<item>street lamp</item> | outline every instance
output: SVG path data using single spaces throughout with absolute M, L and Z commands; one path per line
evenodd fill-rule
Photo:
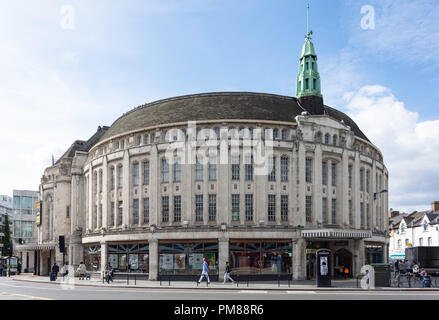
M 381 194 L 382 193 L 387 192 L 389 191 L 385 189 L 379 192 L 375 192 L 374 195 L 374 200 L 378 199 L 377 198 L 377 194 Z

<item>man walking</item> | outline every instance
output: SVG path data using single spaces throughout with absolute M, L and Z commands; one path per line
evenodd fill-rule
M 203 268 L 201 276 L 198 282 L 198 284 L 203 280 L 204 276 L 206 276 L 208 284 L 210 284 L 210 279 L 208 273 L 209 269 L 207 259 L 205 258 L 203 258 Z
M 231 271 L 231 268 L 228 261 L 227 261 L 225 265 L 224 283 L 225 285 L 226 283 L 228 278 L 232 283 L 236 283 L 235 282 L 231 277 L 230 275 Z

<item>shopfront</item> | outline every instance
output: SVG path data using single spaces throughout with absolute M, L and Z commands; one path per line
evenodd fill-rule
M 366 242 L 365 245 L 365 254 L 366 264 L 384 263 L 384 247 L 382 244 L 376 243 L 370 243 Z
M 149 273 L 149 245 L 146 243 L 126 243 L 122 244 L 108 244 L 108 257 L 107 261 L 115 271 L 124 272 L 136 272 Z
M 233 274 L 267 275 L 290 274 L 292 271 L 292 242 L 289 240 L 261 240 L 257 241 L 251 240 L 231 240 L 229 245 L 230 259 Z
M 96 272 L 100 271 L 101 265 L 101 246 L 99 245 L 95 245 L 91 246 L 85 246 L 84 249 L 84 263 L 88 271 Z
M 174 279 L 186 279 L 191 280 L 195 279 L 195 275 L 199 276 L 201 274 L 203 266 L 203 258 L 207 259 L 209 266 L 209 276 L 213 282 L 218 279 L 218 241 L 197 241 L 184 241 L 178 242 L 164 241 L 159 243 L 159 278 L 167 279 L 170 277 Z

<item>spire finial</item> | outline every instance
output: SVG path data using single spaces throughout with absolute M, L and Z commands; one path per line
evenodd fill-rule
M 309 14 L 310 6 L 308 2 L 307 9 L 307 33 L 305 37 L 306 39 L 311 40 L 312 31 L 309 30 Z

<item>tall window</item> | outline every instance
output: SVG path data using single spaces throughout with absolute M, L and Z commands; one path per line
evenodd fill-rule
M 253 157 L 248 157 L 246 158 L 245 171 L 245 176 L 246 180 L 253 180 Z
M 276 219 L 276 196 L 274 195 L 268 195 L 268 221 L 275 221 Z
M 101 169 L 99 172 L 99 192 L 102 192 L 103 188 L 103 173 Z
M 325 144 L 328 145 L 329 143 L 330 136 L 331 135 L 327 134 L 325 136 Z
M 115 186 L 115 168 L 113 167 L 111 167 L 110 172 L 110 180 L 111 190 L 114 190 Z
M 419 238 L 419 246 L 423 246 L 423 238 Z
M 353 213 L 352 200 L 349 200 L 349 224 L 352 225 L 353 225 Z
M 310 196 L 306 196 L 305 209 L 306 218 L 306 222 L 311 222 L 312 220 L 312 197 Z
M 118 204 L 118 225 L 122 225 L 123 219 L 123 201 L 119 201 Z
M 366 225 L 369 230 L 370 227 L 370 217 L 369 208 L 369 204 L 366 204 Z
M 139 222 L 139 200 L 137 199 L 133 199 L 133 224 L 138 224 Z
M 327 185 L 327 162 L 322 162 L 322 183 L 323 185 Z
M 196 161 L 195 170 L 195 177 L 196 181 L 202 181 L 203 179 L 203 165 L 197 157 Z
M 135 162 L 137 163 L 133 163 L 133 185 L 136 186 L 139 184 L 139 163 Z
M 239 221 L 240 219 L 240 195 L 238 194 L 232 194 L 232 220 L 235 221 Z
M 149 179 L 150 169 L 150 165 L 149 161 L 145 161 L 144 163 L 143 161 L 143 184 L 145 185 L 149 185 Z
M 173 166 L 173 180 L 174 182 L 178 182 L 181 181 L 181 164 L 179 159 L 176 159 Z
M 306 159 L 306 173 L 305 171 L 306 177 L 306 182 L 312 182 L 312 159 Z
M 364 169 L 362 169 L 364 168 L 360 169 L 360 191 L 364 191 Z
M 276 181 L 276 157 L 271 157 L 269 158 L 269 162 L 268 173 L 269 171 L 268 177 L 268 181 Z
M 162 182 L 169 182 L 169 164 L 168 162 L 164 157 L 161 161 L 161 177 Z
M 231 166 L 232 174 L 232 180 L 239 180 L 240 178 L 240 156 L 232 156 L 231 160 L 232 162 L 232 168 Z
M 370 172 L 368 169 L 366 172 L 366 191 L 369 192 L 371 191 L 369 191 L 370 181 Z
M 326 224 L 327 222 L 327 198 L 322 198 L 322 222 Z
M 180 222 L 181 220 L 181 196 L 174 196 L 174 222 Z
M 288 195 L 281 195 L 281 221 L 288 221 L 288 207 L 289 209 L 288 200 Z
M 253 219 L 253 194 L 246 194 L 245 197 L 245 220 L 248 221 L 252 221 Z
M 210 160 L 208 166 L 209 180 L 215 181 L 216 179 L 217 167 L 216 163 L 211 163 Z
M 336 204 L 336 199 L 331 199 L 332 204 L 331 209 L 332 207 L 332 224 L 336 224 L 337 223 L 336 214 L 336 209 L 337 211 Z
M 336 146 L 337 146 L 337 135 L 334 135 L 333 138 L 333 145 Z
M 215 221 L 216 219 L 216 194 L 209 194 L 208 215 L 209 222 L 210 221 Z
M 289 161 L 288 157 L 282 157 L 281 160 L 281 181 L 288 181 L 288 167 Z
M 350 165 L 348 167 L 348 184 L 349 188 L 352 188 L 352 171 L 353 167 L 354 166 Z
M 365 228 L 364 227 L 365 225 L 364 216 L 364 203 L 360 203 L 360 219 L 361 227 Z
M 123 184 L 123 168 L 124 167 L 120 166 L 118 168 L 118 188 L 122 188 Z
M 196 221 L 203 221 L 203 195 L 196 195 L 195 202 L 195 206 Z
M 114 226 L 115 222 L 115 204 L 116 203 L 112 202 L 110 204 L 111 209 L 110 214 L 110 226 Z
M 274 128 L 273 131 L 273 139 L 278 139 L 279 135 L 279 130 L 276 128 Z
M 282 139 L 283 141 L 287 140 L 287 130 L 286 129 L 282 129 L 281 133 L 282 135 Z
M 332 186 L 336 186 L 337 178 L 337 167 L 335 163 L 332 163 L 331 166 L 331 182 Z
M 162 222 L 169 222 L 169 197 L 167 196 L 162 196 Z
M 149 223 L 149 198 L 144 198 L 143 201 L 143 223 Z

